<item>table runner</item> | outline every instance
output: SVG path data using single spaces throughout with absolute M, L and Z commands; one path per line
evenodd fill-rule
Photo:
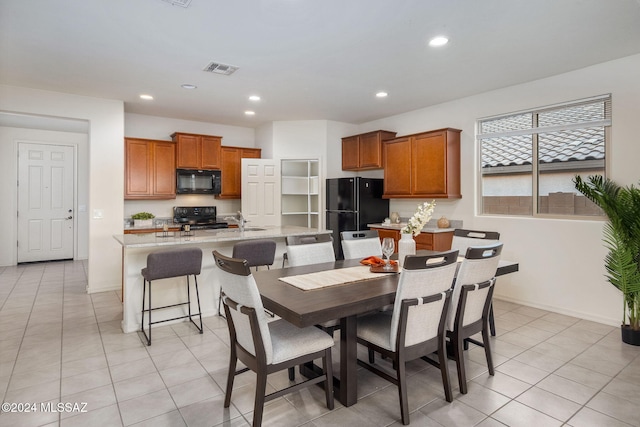
M 377 278 L 382 274 L 389 274 L 387 273 L 371 273 L 369 266 L 358 266 L 347 268 L 323 271 L 279 278 L 282 281 L 304 290 L 312 290 L 332 286 L 360 281 Z

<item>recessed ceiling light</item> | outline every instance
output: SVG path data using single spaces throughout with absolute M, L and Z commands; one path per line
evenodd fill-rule
M 196 85 L 192 84 L 182 84 L 181 86 L 182 88 L 191 90 L 192 89 L 196 89 L 197 87 Z
M 153 96 L 146 94 L 141 94 L 140 97 L 141 99 L 146 100 L 152 100 L 154 99 Z
M 255 115 L 255 112 L 253 111 L 247 110 L 246 112 L 245 110 L 245 115 L 251 116 Z
M 433 38 L 429 41 L 429 45 L 433 47 L 437 47 L 442 46 L 448 43 L 449 39 L 443 36 L 438 36 Z
M 376 93 L 376 97 L 381 98 L 387 97 L 388 95 L 388 93 L 383 91 Z
M 249 100 L 254 101 L 260 101 L 260 96 L 255 95 L 251 95 L 250 97 L 249 95 Z

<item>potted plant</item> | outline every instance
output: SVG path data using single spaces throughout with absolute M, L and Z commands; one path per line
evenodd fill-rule
M 634 345 L 640 345 L 640 192 L 640 188 L 631 185 L 623 187 L 610 180 L 598 175 L 588 177 L 586 181 L 579 176 L 575 177 L 573 182 L 577 190 L 603 210 L 608 219 L 604 229 L 604 242 L 609 252 L 605 259 L 606 276 L 609 282 L 623 293 L 623 318 L 621 328 L 623 342 Z
M 155 216 L 154 214 L 146 212 L 140 212 L 138 213 L 132 214 L 131 217 L 134 221 L 134 226 L 139 227 L 149 227 L 153 225 L 153 221 L 152 221 Z

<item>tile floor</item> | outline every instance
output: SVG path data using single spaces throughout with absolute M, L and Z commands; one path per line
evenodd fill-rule
M 0 268 L 0 396 L 5 403 L 79 403 L 68 412 L 0 413 L 0 426 L 247 426 L 252 419 L 254 374 L 246 373 L 237 377 L 230 409 L 223 408 L 228 352 L 228 332 L 222 318 L 205 318 L 206 332 L 201 336 L 187 323 L 163 326 L 154 330 L 152 347 L 144 346 L 138 334 L 123 334 L 120 329 L 121 305 L 117 292 L 86 295 L 86 263 L 75 261 Z M 453 403 L 444 401 L 438 370 L 423 362 L 412 362 L 408 368 L 411 425 L 424 426 L 640 426 L 640 349 L 620 343 L 619 329 L 520 305 L 495 300 L 498 335 L 493 341 L 496 376 L 488 376 L 482 349 L 472 347 L 468 352 L 469 394 L 461 395 L 455 387 Z M 378 426 L 401 425 L 396 387 L 362 369 L 359 373 L 359 402 L 347 409 L 336 402 L 335 410 L 327 411 L 321 389 L 314 387 L 272 401 L 265 407 L 264 426 Z M 269 377 L 269 390 L 289 384 L 285 372 Z M 451 375 L 455 379 L 455 365 L 451 364 Z

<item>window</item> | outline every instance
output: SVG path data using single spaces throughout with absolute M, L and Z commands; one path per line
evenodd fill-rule
M 477 120 L 477 138 L 480 148 L 481 191 L 482 213 L 487 214 L 525 215 L 530 216 L 547 215 L 602 216 L 601 210 L 575 190 L 572 180 L 576 174 L 585 177 L 596 174 L 605 175 L 605 164 L 611 120 L 611 95 L 606 95 L 548 107 Z

